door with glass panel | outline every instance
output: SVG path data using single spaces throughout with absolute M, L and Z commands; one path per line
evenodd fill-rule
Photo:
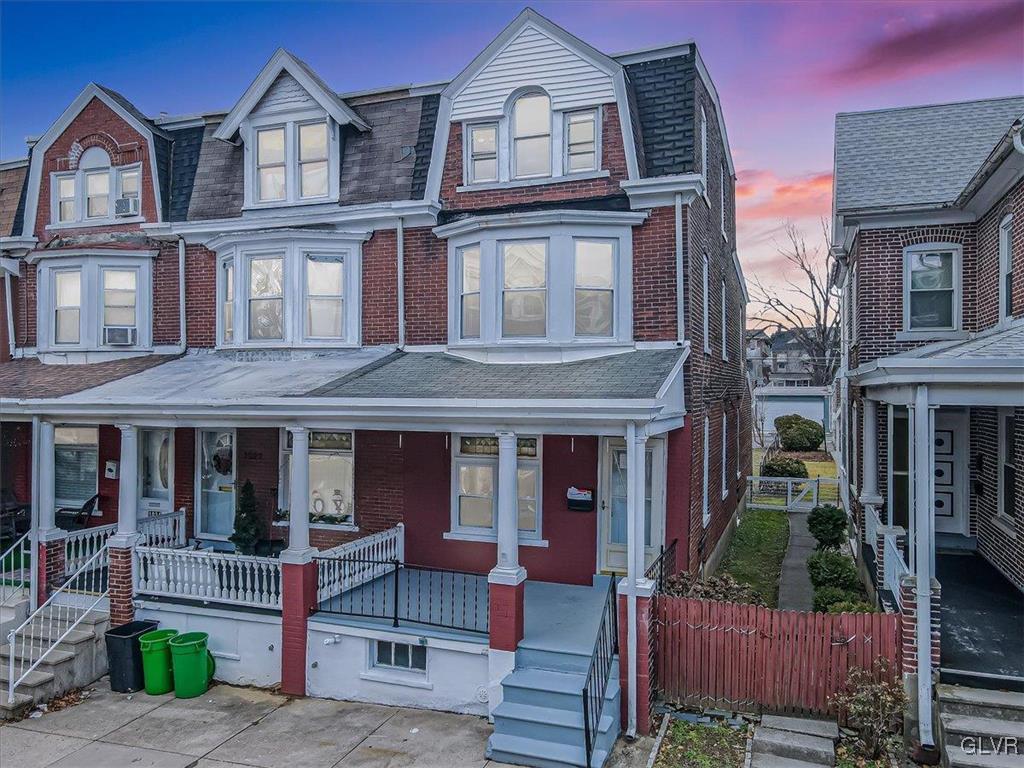
M 200 537 L 226 539 L 233 531 L 235 507 L 235 466 L 234 461 L 235 433 L 233 429 L 199 430 L 197 437 L 196 494 L 197 498 L 198 522 L 197 526 Z
M 139 518 L 153 516 L 169 511 L 173 503 L 173 431 L 169 429 L 141 429 L 139 435 L 140 447 L 139 470 L 139 497 L 140 501 Z
M 627 513 L 627 453 L 625 441 L 618 439 L 609 439 L 604 442 L 602 454 L 599 500 L 599 563 L 601 571 L 625 573 L 627 569 L 628 518 Z M 652 439 L 647 445 L 645 469 L 645 563 L 650 564 L 657 557 L 664 539 L 665 498 L 664 493 L 664 442 Z

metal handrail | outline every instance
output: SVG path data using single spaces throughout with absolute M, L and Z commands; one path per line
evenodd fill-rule
M 645 571 L 645 578 L 654 581 L 656 585 L 656 592 L 661 594 L 664 590 L 664 584 L 667 577 L 676 574 L 676 554 L 678 539 L 674 539 L 667 548 L 663 544 L 658 556 Z
M 26 585 L 31 586 L 32 564 L 32 544 L 29 532 L 14 541 L 9 548 L 0 555 L 0 606 L 6 605 L 9 598 L 16 595 L 20 597 Z
M 35 611 L 20 625 L 8 634 L 9 651 L 8 700 L 13 705 L 16 687 L 27 678 L 42 662 L 110 593 L 106 575 L 109 568 L 109 552 L 106 542 Z M 57 603 L 57 598 L 72 592 L 98 594 L 93 602 L 86 607 Z M 102 592 L 90 587 L 103 586 Z M 20 672 L 16 678 L 15 672 L 16 664 Z
M 586 767 L 590 766 L 605 701 L 605 694 L 610 676 L 614 657 L 618 652 L 618 635 L 615 581 L 610 578 L 609 586 L 590 663 L 581 694 L 582 698 Z

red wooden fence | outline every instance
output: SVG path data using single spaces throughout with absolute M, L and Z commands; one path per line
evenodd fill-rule
M 848 672 L 854 668 L 872 669 L 879 655 L 890 661 L 890 674 L 899 675 L 899 616 L 895 614 L 829 614 L 774 610 L 751 605 L 682 598 L 658 595 L 654 609 L 657 632 L 656 676 L 662 697 L 688 707 L 716 707 L 728 710 L 822 715 L 834 713 L 828 698 L 845 687 Z

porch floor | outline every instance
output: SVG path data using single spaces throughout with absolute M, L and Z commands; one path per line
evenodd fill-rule
M 570 585 L 527 580 L 524 598 L 525 607 L 524 638 L 519 646 L 537 650 L 552 651 L 588 655 L 592 654 L 608 588 L 608 576 L 595 576 L 593 586 Z
M 1024 594 L 1011 583 L 981 556 L 975 553 L 937 553 L 936 558 L 936 574 L 941 586 L 941 665 L 944 669 L 1003 676 L 1024 677 Z

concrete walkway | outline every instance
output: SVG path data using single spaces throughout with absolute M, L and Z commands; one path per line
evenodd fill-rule
M 816 541 L 809 532 L 807 525 L 808 512 L 794 511 L 788 514 L 790 529 L 788 548 L 783 563 L 779 591 L 778 608 L 785 610 L 810 611 L 813 606 L 813 589 L 806 567 L 807 559 L 815 552 Z
M 492 727 L 482 717 L 318 699 L 293 699 L 261 690 L 220 685 L 197 699 L 177 700 L 170 696 L 152 697 L 140 692 L 131 696 L 111 693 L 105 678 L 95 684 L 93 694 L 77 706 L 0 727 L 0 766 L 23 768 L 113 768 L 120 765 L 135 768 L 285 768 L 402 768 L 499 768 L 499 764 L 485 760 L 484 751 Z

